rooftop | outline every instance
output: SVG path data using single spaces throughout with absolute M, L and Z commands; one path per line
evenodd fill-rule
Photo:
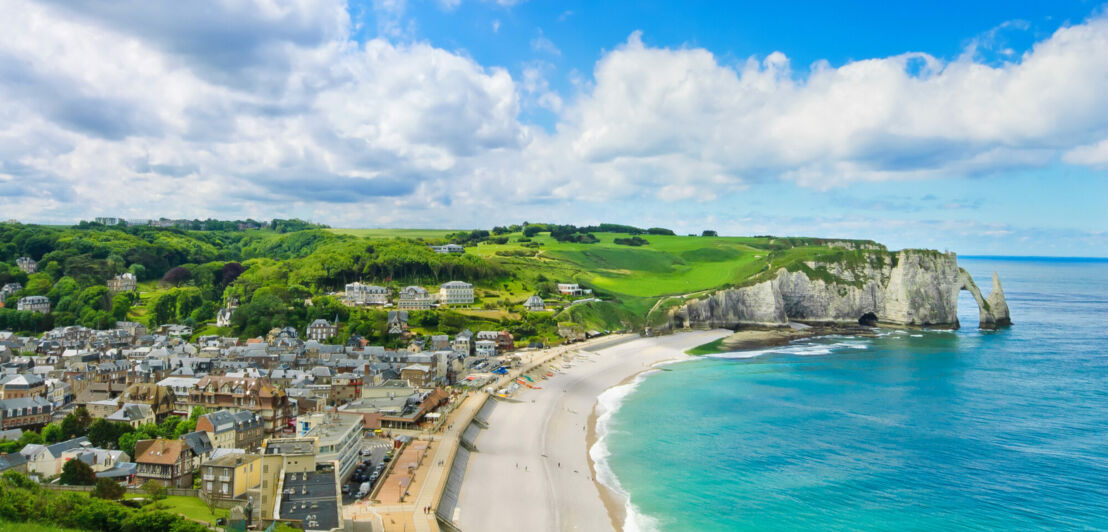
M 291 473 L 285 474 L 278 516 L 282 519 L 300 519 L 304 530 L 330 530 L 341 526 L 336 478 L 333 471 L 312 472 Z

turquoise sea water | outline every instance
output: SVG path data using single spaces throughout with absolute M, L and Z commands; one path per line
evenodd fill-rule
M 602 441 L 611 455 L 605 460 L 635 508 L 632 529 L 685 530 L 976 530 L 1108 529 L 1108 261 L 959 259 L 986 291 L 993 271 L 1000 271 L 1015 326 L 997 333 L 977 331 L 977 308 L 965 292 L 959 306 L 963 329 L 956 332 L 887 331 L 880 338 L 825 338 L 761 352 L 733 354 L 744 358 L 708 358 L 671 365 L 604 399 L 622 405 L 607 421 Z

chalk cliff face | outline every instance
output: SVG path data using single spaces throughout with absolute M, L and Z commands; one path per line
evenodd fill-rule
M 723 290 L 676 308 L 670 314 L 669 327 L 732 327 L 744 325 L 786 325 L 790 320 L 838 323 L 880 322 L 885 324 L 947 328 L 959 328 L 957 313 L 958 292 L 963 289 L 970 291 L 979 303 L 981 328 L 993 328 L 1011 325 L 1008 308 L 998 279 L 994 273 L 993 292 L 985 300 L 968 273 L 957 266 L 956 254 L 905 250 L 894 255 L 881 251 L 868 254 L 863 262 L 853 264 L 810 262 L 795 271 L 780 269 L 772 279 L 747 287 Z

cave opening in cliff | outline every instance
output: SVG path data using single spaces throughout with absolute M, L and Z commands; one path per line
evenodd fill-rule
M 867 312 L 858 319 L 858 323 L 863 326 L 876 326 L 878 321 L 876 314 L 872 312 Z

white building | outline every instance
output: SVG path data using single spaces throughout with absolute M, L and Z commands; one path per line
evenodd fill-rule
M 408 286 L 400 291 L 397 304 L 397 308 L 401 310 L 426 310 L 431 308 L 431 298 L 429 292 L 424 288 L 417 286 Z
M 525 310 L 536 312 L 545 310 L 545 304 L 542 298 L 537 295 L 533 295 L 528 298 L 524 304 Z
M 578 296 L 591 294 L 593 290 L 582 288 L 578 283 L 558 283 L 558 292 L 565 295 Z
M 111 293 L 115 294 L 116 293 L 128 292 L 136 290 L 137 284 L 137 278 L 131 273 L 127 272 L 116 276 L 114 278 L 107 281 L 107 287 Z
M 476 356 L 483 357 L 488 357 L 495 356 L 497 352 L 497 345 L 495 341 L 491 340 L 478 340 L 476 343 Z
M 474 301 L 474 289 L 473 285 L 462 281 L 450 281 L 440 286 L 439 295 L 439 300 L 441 304 L 452 305 L 472 305 Z
M 50 311 L 50 302 L 48 298 L 44 296 L 26 296 L 19 299 L 17 306 L 17 310 L 22 311 L 27 311 L 38 312 L 44 314 L 48 314 Z
M 385 305 L 388 301 L 388 289 L 385 287 L 363 284 L 359 282 L 346 284 L 344 300 L 349 304 L 356 305 Z
M 19 269 L 28 274 L 34 274 L 37 270 L 37 262 L 29 257 L 20 257 L 16 259 L 16 263 Z
M 328 414 L 315 414 L 297 417 L 299 437 L 318 437 L 318 453 L 316 460 L 320 462 L 334 461 L 339 464 L 339 479 L 346 479 L 358 463 L 364 425 L 363 415 L 357 414 L 344 414 L 330 413 Z
M 440 246 L 428 246 L 437 253 L 444 254 L 462 254 L 465 252 L 465 248 L 463 246 L 455 244 L 447 244 Z

